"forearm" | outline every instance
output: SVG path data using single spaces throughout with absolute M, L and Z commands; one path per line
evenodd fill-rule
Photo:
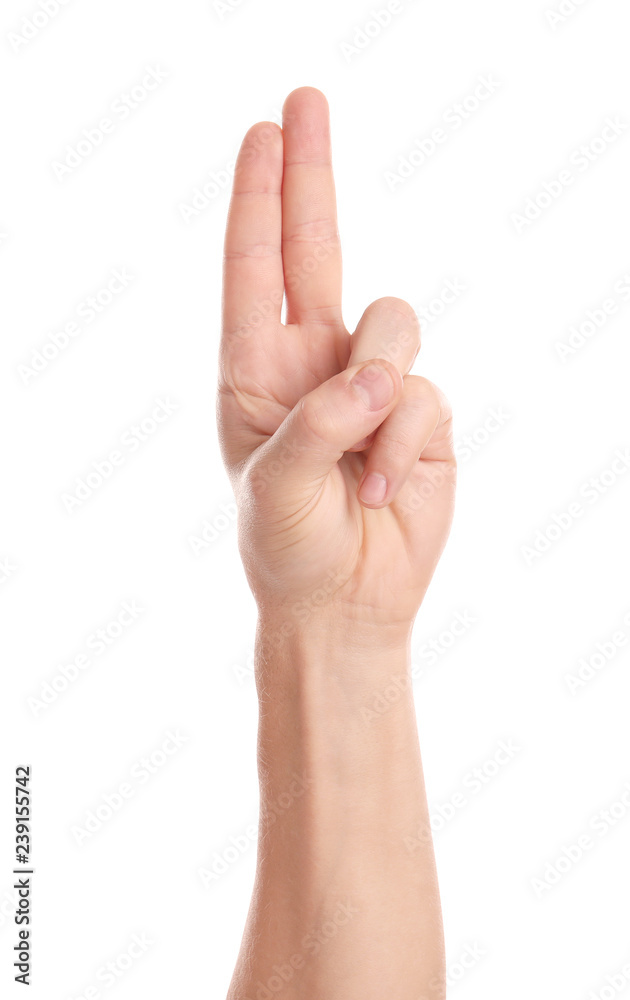
M 259 623 L 256 670 L 260 702 L 259 757 L 261 804 L 259 851 L 255 891 L 229 1000 L 257 1000 L 280 994 L 283 1000 L 360 1000 L 394 995 L 399 1000 L 439 1000 L 444 994 L 444 965 L 441 915 L 412 694 L 407 640 L 379 629 L 330 623 L 309 626 L 279 640 L 282 621 L 264 616 Z M 374 714 L 372 704 L 393 682 L 398 695 L 385 713 Z M 422 846 L 410 853 L 404 840 L 411 837 Z

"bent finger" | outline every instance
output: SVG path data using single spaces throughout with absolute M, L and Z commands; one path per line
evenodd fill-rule
M 371 303 L 364 312 L 351 339 L 351 352 L 348 367 L 370 358 L 382 358 L 391 362 L 399 371 L 402 376 L 408 373 L 420 349 L 420 325 L 415 311 L 406 301 L 393 297 L 383 297 Z M 371 445 L 374 435 L 358 442 L 349 450 L 355 452 L 363 451 Z
M 357 491 L 360 502 L 366 507 L 377 508 L 385 506 L 395 498 L 413 472 L 421 458 L 449 458 L 451 413 L 449 405 L 442 393 L 427 379 L 417 376 L 406 375 L 404 379 L 403 392 L 399 403 L 383 422 L 376 432 Z

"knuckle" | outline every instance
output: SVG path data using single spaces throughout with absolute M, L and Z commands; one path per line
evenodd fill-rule
M 397 341 L 403 346 L 410 346 L 415 349 L 416 355 L 420 345 L 421 333 L 419 319 L 413 307 L 406 301 L 398 298 L 389 296 L 375 300 L 368 308 L 368 312 L 373 312 L 377 321 L 385 321 L 388 327 L 393 327 L 396 331 Z
M 419 328 L 419 322 L 417 314 L 411 304 L 406 301 L 396 297 L 390 296 L 385 296 L 374 301 L 367 309 L 389 314 L 405 321 L 410 328 Z
M 422 376 L 407 376 L 411 380 L 410 387 L 410 398 L 416 414 L 416 419 L 424 423 L 428 420 L 437 428 L 444 425 L 451 418 L 450 409 L 446 399 L 438 388 L 429 380 Z
M 418 399 L 422 399 L 427 404 L 437 409 L 440 413 L 442 421 L 445 422 L 452 417 L 452 409 L 449 400 L 438 386 L 425 377 L 413 375 L 414 376 L 407 376 L 412 382 L 414 396 Z
M 410 436 L 396 435 L 390 435 L 384 443 L 388 461 L 396 468 L 404 467 L 408 460 L 410 455 L 413 450 L 413 440 Z
M 313 392 L 303 397 L 298 405 L 300 420 L 307 436 L 315 443 L 327 443 L 332 422 L 330 412 L 325 402 Z
M 397 297 L 391 296 L 385 296 L 376 300 L 371 304 L 370 308 L 374 308 L 400 314 L 404 318 L 410 322 L 418 324 L 418 318 L 414 309 L 407 301 Z
M 418 319 L 412 307 L 403 300 L 390 297 L 384 297 L 374 301 L 366 308 L 356 329 L 352 336 L 352 349 L 363 356 L 369 356 L 387 360 L 406 371 L 410 368 L 420 349 L 420 327 Z
M 440 400 L 437 388 L 430 380 L 423 376 L 409 376 L 412 380 L 412 389 L 414 398 L 425 406 L 434 409 L 440 409 Z

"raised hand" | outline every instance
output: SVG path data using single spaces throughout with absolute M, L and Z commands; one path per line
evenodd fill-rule
M 368 306 L 352 336 L 344 325 L 341 308 L 342 276 L 327 103 L 320 91 L 301 87 L 285 101 L 282 130 L 272 123 L 258 123 L 247 132 L 237 162 L 225 244 L 223 331 L 220 356 L 218 414 L 224 460 L 232 480 L 239 510 L 239 543 L 249 581 L 259 605 L 299 618 L 306 612 L 354 622 L 391 626 L 403 635 L 409 631 L 445 543 L 452 516 L 456 473 L 450 408 L 442 393 L 425 378 L 408 374 L 420 347 L 420 330 L 412 307 L 398 298 L 382 298 Z M 283 295 L 286 299 L 286 323 L 281 322 Z

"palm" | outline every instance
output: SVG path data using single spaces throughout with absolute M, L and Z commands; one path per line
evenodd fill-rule
M 244 350 L 239 352 L 238 369 L 231 372 L 232 386 L 244 395 L 234 430 L 235 439 L 241 438 L 247 454 L 275 432 L 287 415 L 304 395 L 345 368 L 350 351 L 350 336 L 344 328 L 337 330 L 323 329 L 305 324 L 276 324 L 262 328 L 243 340 Z
M 236 474 L 259 455 L 299 401 L 350 365 L 382 355 L 372 327 L 349 335 L 341 316 L 341 266 L 325 105 L 317 91 L 301 90 L 288 99 L 283 143 L 279 131 L 268 125 L 266 137 L 249 134 L 252 152 L 237 167 L 226 245 L 224 325 L 221 359 L 219 410 L 226 464 Z M 409 480 L 386 507 L 370 510 L 356 497 L 371 442 L 359 450 L 346 450 L 316 494 L 285 498 L 273 515 L 268 512 L 257 543 L 262 559 L 273 562 L 294 593 L 305 598 L 327 587 L 339 587 L 350 602 L 390 615 L 407 616 L 427 585 L 445 541 L 451 516 L 453 476 L 448 475 L 447 492 L 422 488 L 446 462 L 452 473 L 450 423 L 447 419 L 432 437 Z M 397 363 L 405 376 L 416 352 L 408 348 Z M 286 286 L 287 324 L 280 323 L 281 297 Z

